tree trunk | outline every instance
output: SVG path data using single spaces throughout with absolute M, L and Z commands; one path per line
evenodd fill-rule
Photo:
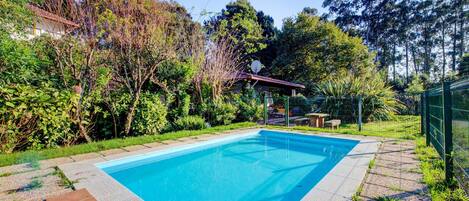
M 460 47 L 459 58 L 462 59 L 465 51 L 464 37 L 465 31 L 464 22 L 465 24 L 465 18 L 464 14 L 465 14 L 463 7 L 463 0 L 461 0 L 459 1 L 460 13 L 460 34 L 461 40 Z
M 411 48 L 411 52 L 413 60 L 414 68 L 416 74 L 417 76 L 419 72 L 419 68 L 418 68 L 416 59 L 415 50 L 414 48 Z
M 454 22 L 453 35 L 453 44 L 452 61 L 452 71 L 455 72 L 456 72 L 456 63 L 457 41 L 457 21 L 456 18 Z
M 395 58 L 396 50 L 396 46 L 397 45 L 393 44 L 393 50 L 392 57 L 393 73 L 393 80 L 395 83 L 396 79 L 396 73 Z
M 130 132 L 131 126 L 135 115 L 135 111 L 139 102 L 139 100 L 141 91 L 140 89 L 135 92 L 135 97 L 134 97 L 131 105 L 129 108 L 128 112 L 124 126 L 124 131 L 127 136 Z
M 406 83 L 409 83 L 409 62 L 408 47 L 408 42 L 406 38 L 405 45 L 405 49 L 406 65 L 405 63 L 406 67 L 405 67 L 406 69 Z
M 446 61 L 445 44 L 445 27 L 446 29 L 445 24 L 443 19 L 442 28 L 442 53 L 443 55 L 442 59 L 443 57 L 442 72 L 442 80 L 445 80 L 445 75 Z

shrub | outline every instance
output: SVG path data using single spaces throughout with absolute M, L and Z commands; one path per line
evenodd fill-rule
M 253 93 L 247 93 L 249 94 L 244 94 L 241 96 L 234 96 L 233 98 L 238 108 L 238 111 L 236 120 L 241 122 L 242 121 L 255 121 L 259 120 L 262 116 L 263 110 L 263 106 L 259 98 L 255 97 Z
M 303 116 L 307 113 L 311 112 L 313 103 L 305 97 L 302 95 L 298 95 L 296 96 L 290 97 L 289 102 L 289 106 L 291 109 L 293 114 L 291 115 L 296 116 Z
M 159 134 L 163 130 L 167 123 L 167 118 L 166 120 L 167 113 L 167 109 L 160 99 L 159 95 L 147 92 L 143 93 L 138 106 L 135 117 L 132 127 L 134 134 L 140 135 L 151 134 Z
M 12 86 L 0 86 L 0 152 L 9 153 L 16 150 L 33 149 L 39 149 L 47 147 L 54 147 L 62 144 L 66 144 L 75 138 L 71 129 L 73 123 L 70 116 L 70 112 L 78 100 L 76 96 L 70 92 L 66 91 L 60 91 L 47 85 L 39 88 L 23 85 L 16 85 Z
M 198 116 L 186 116 L 180 118 L 174 122 L 173 127 L 174 130 L 198 130 L 206 128 L 206 124 L 204 119 L 202 117 Z
M 372 72 L 369 76 L 360 77 L 344 76 L 339 79 L 335 79 L 327 81 L 318 85 L 317 89 L 317 93 L 324 98 L 324 100 L 320 107 L 321 111 L 330 114 L 334 118 L 339 118 L 345 121 L 354 121 L 357 116 L 358 110 L 358 96 L 362 96 L 363 104 L 363 121 L 384 120 L 389 120 L 396 112 L 398 108 L 402 107 L 402 104 L 395 98 L 395 94 L 390 87 L 386 86 L 385 82 L 381 76 L 373 76 Z
M 202 104 L 200 109 L 202 113 L 211 125 L 225 125 L 229 124 L 236 118 L 236 114 L 237 108 L 234 104 L 229 103 L 222 100 L 215 100 L 217 101 Z

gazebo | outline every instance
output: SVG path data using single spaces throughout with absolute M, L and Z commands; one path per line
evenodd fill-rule
M 304 85 L 290 82 L 282 80 L 272 78 L 264 76 L 257 75 L 249 73 L 245 73 L 243 72 L 238 74 L 237 78 L 239 79 L 237 80 L 243 80 L 249 82 L 255 82 L 251 84 L 254 86 L 253 87 L 257 85 L 261 85 L 262 86 L 279 88 L 284 89 L 291 91 L 291 96 L 296 96 L 296 90 L 299 89 L 304 89 L 305 87 Z

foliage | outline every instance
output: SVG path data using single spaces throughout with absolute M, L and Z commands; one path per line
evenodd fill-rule
M 168 100 L 168 109 L 169 111 L 168 116 L 169 120 L 175 120 L 179 117 L 183 117 L 189 115 L 191 97 L 186 91 L 190 88 L 195 75 L 199 67 L 190 60 L 184 62 L 168 60 L 163 63 L 156 71 L 156 78 L 152 81 L 159 86 L 166 95 Z
M 226 125 L 231 123 L 236 117 L 237 108 L 234 104 L 227 102 L 223 100 L 220 99 L 206 103 L 201 104 L 200 109 L 199 107 L 200 112 L 211 125 Z
M 256 123 L 246 122 L 236 123 L 224 126 L 212 127 L 200 130 L 171 132 L 161 135 L 149 135 L 133 137 L 113 139 L 83 144 L 76 145 L 68 147 L 53 148 L 34 151 L 29 151 L 17 152 L 9 154 L 0 154 L 0 167 L 5 166 L 22 163 L 21 158 L 32 153 L 38 156 L 42 160 L 69 156 L 79 154 L 89 153 L 135 145 L 138 145 L 155 142 L 160 142 L 166 140 L 171 140 L 186 137 L 208 134 L 217 134 L 221 132 L 236 129 L 252 127 L 256 127 Z
M 0 84 L 21 83 L 26 84 L 30 84 L 35 83 L 44 77 L 39 75 L 42 66 L 41 65 L 43 61 L 37 56 L 33 48 L 33 44 L 27 41 L 23 41 L 12 39 L 10 35 L 5 33 L 0 33 Z
M 373 54 L 369 53 L 367 47 L 363 45 L 361 38 L 351 37 L 342 31 L 332 23 L 320 20 L 321 18 L 304 13 L 300 13 L 296 18 L 289 18 L 285 20 L 282 32 L 279 36 L 278 43 L 278 55 L 273 64 L 272 74 L 277 77 L 291 81 L 306 84 L 305 94 L 310 95 L 314 93 L 316 84 L 326 80 L 333 79 L 345 74 L 357 77 L 363 76 L 369 69 L 374 69 Z
M 313 103 L 313 102 L 302 95 L 298 95 L 289 98 L 289 106 L 291 109 L 294 117 L 295 116 L 303 116 L 307 113 L 309 113 L 312 111 Z
M 459 68 L 459 72 L 461 76 L 465 77 L 469 77 L 469 53 L 468 53 L 464 54 L 464 55 L 462 59 L 462 61 Z
M 393 81 L 399 79 L 399 74 L 404 75 L 405 82 L 408 83 L 411 76 L 419 76 L 424 74 L 431 78 L 431 82 L 437 82 L 445 79 L 449 70 L 456 73 L 458 64 L 467 48 L 466 42 L 467 24 L 467 10 L 463 7 L 468 3 L 463 0 L 415 1 L 383 0 L 374 1 L 364 0 L 325 0 L 323 6 L 329 9 L 328 15 L 340 27 L 350 34 L 362 37 L 370 48 L 376 51 L 379 68 L 391 72 Z
M 253 88 L 249 88 L 241 95 L 234 95 L 232 98 L 238 109 L 238 112 L 236 120 L 239 121 L 249 121 L 251 122 L 256 121 L 262 118 L 263 110 L 263 106 L 259 97 L 257 97 L 256 93 Z
M 414 78 L 409 85 L 405 91 L 405 92 L 409 94 L 416 95 L 420 94 L 425 91 L 424 86 L 422 80 L 418 77 L 414 77 Z
M 383 120 L 389 120 L 401 105 L 397 100 L 394 93 L 391 88 L 386 86 L 380 75 L 376 76 L 376 73 L 371 72 L 368 76 L 360 78 L 360 77 L 343 76 L 339 79 L 333 79 L 325 82 L 318 85 L 317 89 L 317 93 L 324 98 L 324 100 L 320 108 L 322 112 L 328 113 L 334 118 L 338 118 L 346 121 L 353 122 L 357 116 L 358 97 L 361 96 L 363 103 L 363 111 L 362 113 L 364 121 Z
M 216 100 L 220 99 L 225 92 L 237 81 L 237 76 L 242 68 L 244 62 L 238 50 L 232 45 L 228 39 L 224 38 L 221 38 L 214 41 L 206 48 L 205 59 L 194 79 L 194 85 L 197 97 L 201 103 L 206 102 L 205 98 Z
M 72 118 L 70 114 L 78 102 L 77 95 L 67 91 L 61 91 L 46 85 L 39 88 L 26 85 L 15 85 L 13 86 L 0 86 L 0 152 L 9 153 L 17 150 L 32 149 L 37 149 L 53 147 L 63 144 L 69 144 L 74 141 L 75 137 L 71 131 L 72 127 Z
M 21 35 L 25 29 L 29 27 L 32 22 L 32 15 L 30 10 L 25 6 L 31 1 L 27 0 L 0 0 L 0 34 L 12 34 Z
M 167 113 L 167 109 L 164 103 L 160 100 L 160 96 L 157 94 L 153 94 L 146 92 L 142 96 L 136 111 L 135 120 L 132 125 L 132 128 L 136 135 L 157 134 L 161 132 L 168 122 L 166 118 Z
M 445 182 L 444 162 L 440 158 L 434 147 L 426 146 L 424 138 L 418 138 L 416 152 L 418 156 L 421 163 L 420 167 L 423 174 L 423 180 L 429 188 L 429 192 L 432 198 L 432 200 L 439 201 L 453 200 L 456 201 L 465 201 L 469 200 L 465 193 L 462 189 L 458 188 L 455 180 L 449 184 Z
M 178 119 L 174 122 L 173 127 L 176 130 L 200 130 L 206 128 L 206 124 L 204 119 L 202 117 L 198 116 L 186 116 Z
M 222 10 L 220 15 L 211 18 L 209 21 L 205 22 L 205 26 L 209 35 L 210 35 L 212 39 L 217 40 L 221 38 L 226 38 L 236 46 L 236 49 L 240 49 L 241 55 L 247 55 L 255 53 L 267 46 L 263 40 L 263 35 L 264 31 L 270 35 L 269 25 L 266 25 L 267 19 L 262 18 L 262 24 L 266 29 L 265 31 L 258 21 L 258 16 L 255 9 L 251 5 L 248 0 L 236 0 L 238 1 L 231 2 L 227 4 L 225 9 Z

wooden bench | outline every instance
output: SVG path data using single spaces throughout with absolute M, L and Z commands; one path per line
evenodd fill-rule
M 333 129 L 336 128 L 338 129 L 341 123 L 341 120 L 337 119 L 334 119 L 326 121 L 324 125 L 326 126 L 324 127 L 329 127 Z
M 304 118 L 295 119 L 295 121 L 294 119 L 295 125 L 299 126 L 298 125 L 302 126 L 309 125 L 309 118 L 304 117 Z

